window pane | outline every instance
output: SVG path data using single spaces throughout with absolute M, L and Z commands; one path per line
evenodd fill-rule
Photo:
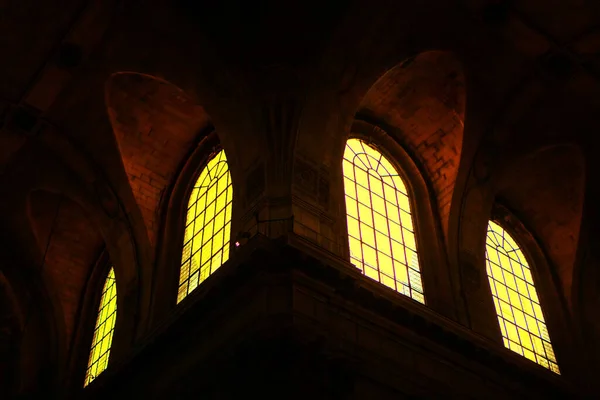
M 493 296 L 499 322 L 506 347 L 551 370 L 556 373 L 560 374 L 547 330 L 544 318 L 528 264 L 525 259 L 524 255 L 512 237 L 497 223 L 489 221 L 486 245 L 487 272 Z
M 232 190 L 230 174 L 227 163 L 225 153 L 222 149 L 216 156 L 211 159 L 201 173 L 196 183 L 189 201 L 189 208 L 195 205 L 197 212 L 187 214 L 186 226 L 192 225 L 195 235 L 191 241 L 191 251 L 185 247 L 182 256 L 180 276 L 180 286 L 177 298 L 178 303 L 199 285 L 228 259 L 230 240 L 230 227 L 232 200 Z M 191 259 L 192 268 L 187 267 Z
M 368 276 L 395 290 L 425 304 L 417 254 L 417 248 L 409 200 L 404 183 L 391 163 L 377 149 L 358 139 L 348 139 L 344 155 L 343 168 L 349 239 L 352 262 Z
M 116 320 L 117 304 L 117 295 L 114 268 L 111 267 L 104 285 L 101 297 L 90 354 L 89 360 L 84 383 L 84 388 L 101 373 L 105 370 L 108 364 L 113 335 Z

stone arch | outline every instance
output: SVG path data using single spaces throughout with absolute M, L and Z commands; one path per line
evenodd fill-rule
M 364 118 L 382 123 L 394 129 L 389 133 L 409 151 L 422 167 L 429 182 L 432 186 L 437 202 L 437 207 L 444 233 L 447 234 L 451 201 L 460 163 L 462 146 L 465 108 L 465 84 L 461 66 L 456 58 L 452 53 L 440 51 L 429 51 L 408 59 L 388 71 L 373 84 L 361 102 L 357 114 Z
M 173 235 L 179 236 L 170 221 L 171 206 L 180 210 L 181 188 L 189 185 L 188 174 L 193 174 L 204 156 L 210 153 L 210 146 L 221 146 L 226 152 L 232 177 L 234 196 L 234 214 L 239 215 L 238 208 L 243 205 L 243 186 L 238 183 L 243 181 L 245 172 L 240 169 L 239 148 L 244 145 L 245 157 L 257 149 L 249 143 L 233 141 L 228 133 L 216 130 L 211 117 L 195 98 L 169 82 L 152 76 L 135 72 L 122 72 L 111 75 L 106 84 L 106 105 L 122 161 L 135 199 L 142 214 L 150 240 L 154 246 L 158 260 L 155 272 L 162 276 L 163 265 L 172 265 L 165 257 L 170 251 L 155 246 L 160 242 L 171 243 Z M 156 290 L 162 293 L 163 279 L 158 279 Z M 172 255 L 176 261 L 179 256 Z
M 216 150 L 223 149 L 227 157 L 233 194 L 231 228 L 232 236 L 241 229 L 241 216 L 244 212 L 245 204 L 242 197 L 243 190 L 239 183 L 243 176 L 230 159 L 228 148 L 221 142 L 217 132 L 212 132 L 201 140 L 189 157 L 183 160 L 182 166 L 178 169 L 173 183 L 161 208 L 161 224 L 160 239 L 161 245 L 157 251 L 156 272 L 156 278 L 153 285 L 154 289 L 152 301 L 152 323 L 156 324 L 166 317 L 176 304 L 181 264 L 182 249 L 189 197 L 200 173 Z
M 537 283 L 539 296 L 545 300 L 549 327 L 558 343 L 555 350 L 566 364 L 573 365 L 575 356 L 574 339 L 575 334 L 571 325 L 574 285 L 577 274 L 576 255 L 578 251 L 585 182 L 584 157 L 580 148 L 572 144 L 557 142 L 540 148 L 529 145 L 526 140 L 514 139 L 513 150 L 499 153 L 499 147 L 489 143 L 480 149 L 482 157 L 494 160 L 483 176 L 478 176 L 479 167 L 471 171 L 470 184 L 463 197 L 459 240 L 460 262 L 460 284 L 467 310 L 469 324 L 472 329 L 501 344 L 501 339 L 485 271 L 485 234 L 488 220 L 496 218 L 518 233 L 524 252 L 529 253 L 538 277 Z
M 585 186 L 585 163 L 583 153 L 579 147 L 567 144 L 557 144 L 534 151 L 519 158 L 503 169 L 499 175 L 495 184 L 497 196 L 508 204 L 539 239 L 553 267 L 554 278 L 569 308 L 573 303 L 574 280 L 577 274 L 576 256 L 578 251 Z
M 55 307 L 57 311 L 57 322 L 63 329 L 66 350 L 70 351 L 74 333 L 78 324 L 77 319 L 80 303 L 86 283 L 89 278 L 92 269 L 105 245 L 102 236 L 93 226 L 87 217 L 85 212 L 78 204 L 61 194 L 57 194 L 42 190 L 34 190 L 29 195 L 28 208 L 30 221 L 39 246 L 39 250 L 43 257 L 43 264 L 39 272 L 47 287 L 56 301 Z
M 336 199 L 344 192 L 340 188 L 341 176 L 339 166 L 346 140 L 353 129 L 361 125 L 372 126 L 366 131 L 375 132 L 373 126 L 389 135 L 388 142 L 401 147 L 415 166 L 419 180 L 424 181 L 426 196 L 421 200 L 429 202 L 431 198 L 435 199 L 435 206 L 428 211 L 431 215 L 431 232 L 434 236 L 432 244 L 437 250 L 437 265 L 447 265 L 447 256 L 443 244 L 443 239 L 448 230 L 449 212 L 461 156 L 463 136 L 463 121 L 465 110 L 465 92 L 464 75 L 460 64 L 453 53 L 442 51 L 431 51 L 421 53 L 389 67 L 386 72 L 371 76 L 370 85 L 362 93 L 362 100 L 357 104 L 352 118 L 354 122 L 347 132 L 325 135 L 319 146 L 312 145 L 312 149 L 305 148 L 306 137 L 300 137 L 297 158 L 322 157 L 321 162 L 327 166 L 327 174 L 322 174 L 330 183 L 323 189 L 329 192 L 331 197 Z M 342 245 L 346 241 L 343 225 L 345 218 L 338 207 L 332 205 L 329 210 L 333 228 L 329 228 L 326 218 L 320 217 L 321 221 L 312 223 L 323 237 L 329 235 Z M 297 159 L 294 174 L 295 186 L 301 188 L 303 181 L 298 182 L 308 163 Z M 450 284 L 443 296 L 448 304 L 455 302 L 453 290 Z M 457 286 L 460 280 L 455 272 L 451 272 L 448 280 Z M 309 214 L 296 206 L 294 216 Z M 446 314 L 458 319 L 454 311 L 444 310 Z M 315 168 L 314 176 L 322 172 Z M 305 218 L 315 220 L 311 215 Z M 442 243 L 436 242 L 442 237 Z
M 161 223 L 161 210 L 166 202 L 175 182 L 177 175 L 200 142 L 215 130 L 211 116 L 194 98 L 173 84 L 153 76 L 134 72 L 120 72 L 111 75 L 106 84 L 106 105 L 123 164 L 135 199 L 140 209 L 152 244 L 156 245 Z M 238 163 L 237 151 L 240 146 L 250 149 L 247 143 L 233 142 L 226 133 L 219 131 L 219 141 L 226 149 L 231 169 L 235 170 Z
M 41 265 L 45 249 L 41 249 L 39 237 L 43 237 L 47 227 L 48 213 L 53 215 L 51 208 L 43 209 L 61 196 L 64 203 L 70 204 L 70 208 L 76 215 L 75 220 L 83 219 L 90 222 L 84 228 L 94 230 L 100 239 L 101 247 L 105 247 L 115 265 L 118 278 L 118 290 L 123 294 L 119 299 L 119 307 L 122 311 L 118 316 L 117 324 L 119 332 L 116 336 L 113 345 L 117 357 L 123 356 L 129 349 L 140 321 L 144 321 L 148 310 L 139 306 L 144 294 L 150 291 L 139 288 L 141 279 L 151 279 L 151 273 L 142 274 L 138 268 L 136 247 L 131 235 L 131 229 L 118 203 L 112 207 L 109 200 L 104 202 L 101 188 L 105 182 L 97 175 L 93 185 L 84 181 L 77 172 L 69 168 L 60 156 L 38 141 L 32 141 L 22 149 L 17 162 L 11 165 L 11 173 L 3 175 L 0 187 L 11 188 L 7 193 L 3 193 L 5 201 L 2 205 L 3 216 L 6 220 L 5 229 L 14 234 L 15 238 L 26 251 L 22 251 L 18 254 L 31 277 L 42 280 L 47 288 L 49 279 L 43 280 L 43 273 L 34 267 Z M 70 356 L 65 325 L 60 323 L 63 318 L 61 314 L 57 319 L 57 343 L 61 345 L 58 363 L 62 374 Z M 49 290 L 49 297 L 53 299 L 54 308 L 60 310 L 60 290 Z M 32 219 L 31 206 L 34 202 L 38 204 L 34 209 L 40 211 L 39 218 Z M 77 300 L 76 314 L 80 312 L 81 295 Z M 89 272 L 94 263 L 82 267 Z M 71 350 L 78 344 L 72 343 Z M 43 192 L 42 198 L 37 196 Z
M 556 356 L 561 375 L 568 376 L 577 370 L 578 357 L 576 345 L 577 335 L 571 324 L 571 320 L 563 296 L 556 294 L 560 290 L 555 277 L 553 263 L 549 256 L 544 243 L 523 218 L 519 211 L 510 208 L 506 199 L 497 196 L 491 210 L 490 219 L 504 229 L 520 249 L 525 260 L 529 266 L 534 286 L 545 320 L 551 341 L 553 350 Z M 493 295 L 489 281 L 484 291 L 490 300 Z M 483 276 L 488 275 L 486 258 L 485 272 Z M 491 315 L 497 315 L 495 307 Z M 501 329 L 496 324 L 496 330 Z M 482 280 L 490 280 L 486 278 Z
M 415 54 L 407 52 L 396 54 L 394 58 L 387 54 L 377 67 L 368 66 L 369 76 L 361 76 L 359 80 L 355 75 L 351 94 L 343 93 L 343 97 L 352 97 L 354 104 L 349 126 L 345 120 L 331 121 L 327 124 L 337 124 L 337 129 L 319 138 L 321 145 L 310 148 L 307 140 L 316 139 L 307 134 L 299 134 L 296 152 L 299 156 L 321 161 L 326 167 L 334 168 L 341 156 L 339 143 L 347 137 L 348 131 L 341 133 L 339 129 L 349 129 L 353 120 L 363 120 L 381 127 L 401 145 L 405 148 L 418 165 L 432 190 L 437 203 L 434 212 L 441 223 L 443 235 L 447 238 L 449 226 L 450 211 L 462 153 L 466 95 L 465 77 L 462 66 L 455 53 L 450 51 L 432 50 Z M 306 120 L 305 125 L 316 121 Z M 344 108 L 348 108 L 350 104 L 343 104 Z M 338 109 L 334 112 L 341 112 L 346 110 Z
M 140 313 L 136 313 L 140 320 L 138 334 L 144 334 L 145 315 L 150 311 L 149 303 L 153 277 L 158 225 L 148 228 L 146 216 L 156 217 L 159 212 L 157 208 L 143 214 L 131 187 L 129 179 L 107 110 L 107 90 L 116 71 L 139 71 L 150 75 L 137 74 L 147 78 L 153 77 L 162 82 L 166 80 L 185 92 L 185 97 L 192 98 L 195 106 L 201 98 L 201 104 L 211 110 L 210 115 L 220 130 L 219 134 L 222 144 L 227 142 L 229 132 L 247 132 L 253 129 L 246 112 L 248 108 L 240 105 L 246 95 L 245 82 L 230 70 L 226 69 L 197 24 L 197 19 L 174 7 L 172 2 L 157 2 L 156 7 L 126 7 L 111 20 L 111 27 L 102 38 L 102 43 L 94 50 L 94 68 L 82 68 L 66 87 L 52 107 L 50 120 L 63 120 L 62 132 L 87 153 L 86 161 L 91 161 L 105 177 L 103 184 L 110 188 L 122 214 L 108 222 L 117 246 L 127 247 L 134 260 L 121 267 L 134 269 L 141 281 L 133 284 L 128 277 L 117 281 L 145 292 L 137 299 L 137 294 L 128 296 L 128 301 L 133 303 L 140 301 Z M 247 148 L 235 155 L 234 145 L 227 148 L 233 163 L 246 164 L 253 162 L 258 153 Z M 114 247 L 110 252 L 113 258 L 115 254 Z M 243 139 L 230 142 L 244 143 Z M 116 233 L 118 224 L 121 237 Z M 128 276 L 130 271 L 122 271 Z
M 151 243 L 155 245 L 159 227 L 159 205 L 181 161 L 191 150 L 201 133 L 212 130 L 212 123 L 206 111 L 180 89 L 174 85 L 152 76 L 129 72 L 122 72 L 111 75 L 106 84 L 106 105 L 122 160 L 132 191 L 145 222 Z
M 435 217 L 435 208 L 434 193 L 418 163 L 406 148 L 399 143 L 396 138 L 381 127 L 371 123 L 356 119 L 353 124 L 348 137 L 356 137 L 376 144 L 380 152 L 388 158 L 402 178 L 411 198 L 411 203 L 413 223 L 416 228 L 416 239 L 418 244 L 423 251 L 419 251 L 419 257 L 421 264 L 421 272 L 426 291 L 427 305 L 441 314 L 453 319 L 457 318 L 455 291 L 454 286 L 458 284 L 446 266 L 447 262 L 443 244 L 443 235 Z M 341 156 L 339 165 L 331 169 L 332 191 L 336 194 L 336 198 L 343 198 L 344 188 Z M 344 218 L 344 222 L 340 228 L 340 236 L 344 243 L 344 248 L 348 246 L 347 231 L 345 220 L 345 206 L 340 212 L 340 219 Z M 345 141 L 339 141 L 335 153 L 342 153 L 346 145 Z
M 92 347 L 94 333 L 105 282 L 110 270 L 114 272 L 117 285 L 121 287 L 115 266 L 110 258 L 110 254 L 104 249 L 94 264 L 90 266 L 88 277 L 82 292 L 78 324 L 73 340 L 73 348 L 70 355 L 66 385 L 66 390 L 75 393 L 79 392 L 84 384 Z M 108 367 L 114 365 L 115 358 L 114 354 L 115 342 L 119 342 L 116 338 L 124 329 L 119 323 L 119 306 L 123 304 L 118 297 L 122 294 L 117 286 L 117 320 L 114 327 Z

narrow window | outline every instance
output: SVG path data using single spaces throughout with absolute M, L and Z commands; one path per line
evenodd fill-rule
M 411 213 L 409 194 L 403 181 L 394 167 L 377 149 L 358 139 L 348 139 L 345 150 L 343 164 L 344 183 L 351 262 L 361 269 L 365 275 L 421 303 L 425 303 L 417 251 L 416 236 Z
M 540 303 L 528 262 L 514 239 L 497 223 L 490 221 L 488 227 L 486 246 L 487 272 L 504 344 L 509 349 L 547 368 L 556 373 L 560 374 Z
M 229 249 L 231 222 L 232 200 L 232 184 L 225 153 L 222 149 L 211 159 L 202 171 L 193 188 L 188 202 L 186 223 L 177 302 L 182 300 L 229 258 Z
M 117 293 L 114 269 L 112 266 L 106 279 L 103 289 L 96 323 L 94 332 L 87 370 L 85 378 L 84 387 L 86 386 L 107 368 L 109 360 L 111 347 L 117 312 Z

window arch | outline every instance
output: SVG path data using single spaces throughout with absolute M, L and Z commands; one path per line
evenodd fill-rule
M 388 159 L 374 147 L 357 138 L 352 138 L 347 141 L 344 153 L 343 166 L 345 198 L 351 262 L 361 269 L 365 275 L 421 303 L 425 303 L 415 232 L 411 210 L 409 194 L 405 184 L 395 168 Z
M 224 150 L 220 150 L 211 158 L 198 177 L 190 195 L 188 203 L 177 302 L 180 302 L 229 258 L 229 247 L 231 227 L 232 197 L 232 186 L 229 168 Z
M 508 348 L 545 367 L 558 374 L 560 373 L 552 346 L 532 274 L 527 260 L 517 243 L 498 223 L 489 220 L 486 243 L 487 272 L 504 344 Z
M 84 384 L 86 386 L 107 368 L 109 360 L 112 341 L 116 319 L 117 311 L 117 296 L 116 281 L 114 271 L 114 267 L 111 267 L 104 284 L 99 307 L 90 353 Z

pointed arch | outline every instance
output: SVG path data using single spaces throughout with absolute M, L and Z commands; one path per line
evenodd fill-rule
M 231 178 L 226 156 L 224 150 L 220 150 L 211 158 L 201 172 L 196 181 L 189 196 L 184 237 L 177 302 L 180 302 L 229 258 L 231 227 L 232 201 L 233 194 Z
M 556 373 L 560 373 L 550 338 L 529 262 L 520 247 L 512 236 L 497 222 L 489 221 L 486 242 L 486 268 L 489 282 L 504 344 L 507 348 Z
M 90 216 L 82 206 L 64 193 L 54 193 L 48 190 L 37 189 L 29 192 L 27 199 L 28 216 L 40 250 L 45 253 L 43 267 L 40 272 L 49 291 L 56 302 L 56 314 L 57 322 L 64 331 L 64 343 L 68 350 L 71 346 L 77 327 L 77 316 L 81 297 L 84 292 L 87 278 L 93 265 L 105 244 L 101 233 L 91 221 Z
M 156 211 L 160 204 L 161 194 L 168 188 L 180 162 L 194 145 L 200 133 L 211 129 L 212 121 L 210 116 L 195 98 L 173 84 L 157 77 L 136 72 L 116 72 L 109 77 L 105 85 L 105 103 L 123 164 L 134 198 L 138 205 L 152 246 L 156 244 L 159 226 Z
M 117 288 L 114 270 L 114 267 L 111 267 L 106 278 L 103 288 L 96 322 L 84 384 L 85 387 L 107 368 L 108 364 L 117 314 Z
M 421 165 L 433 189 L 443 230 L 447 239 L 451 205 L 462 153 L 466 100 L 466 91 L 465 78 L 462 65 L 455 53 L 448 51 L 433 50 L 420 53 L 413 57 L 400 62 L 377 79 L 365 94 L 359 107 L 359 113 L 369 119 L 382 122 L 391 127 L 389 133 L 410 150 Z
M 396 169 L 388 159 L 374 147 L 360 139 L 350 137 L 346 144 L 343 161 L 344 185 L 350 255 L 351 261 L 369 277 L 421 303 L 425 303 L 414 225 L 412 216 L 410 195 L 404 182 Z

